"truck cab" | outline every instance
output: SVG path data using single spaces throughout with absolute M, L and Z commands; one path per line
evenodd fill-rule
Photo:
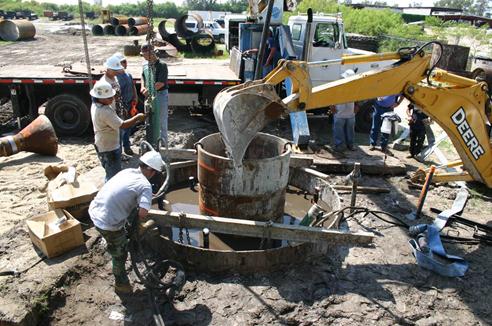
M 315 15 L 311 26 L 310 35 L 306 35 L 307 25 L 307 15 L 290 16 L 288 23 L 291 32 L 293 47 L 298 58 L 303 58 L 303 50 L 305 42 L 308 42 L 307 50 L 306 61 L 310 62 L 340 59 L 343 55 L 371 54 L 371 52 L 357 49 L 348 48 L 342 17 L 337 13 L 332 15 Z M 341 74 L 346 70 L 351 69 L 359 73 L 374 69 L 385 65 L 389 65 L 391 62 L 378 62 L 374 63 L 370 63 L 347 65 L 336 64 L 320 67 L 310 68 L 311 81 L 314 87 L 324 83 L 339 79 Z

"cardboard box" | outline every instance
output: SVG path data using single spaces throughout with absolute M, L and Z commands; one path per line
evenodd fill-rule
M 31 218 L 26 221 L 29 231 L 30 237 L 35 246 L 39 248 L 48 258 L 56 257 L 72 249 L 84 244 L 84 242 L 81 225 L 77 220 L 73 218 L 71 214 L 64 210 L 58 209 Z M 55 224 L 56 220 L 65 216 L 67 221 L 58 227 Z

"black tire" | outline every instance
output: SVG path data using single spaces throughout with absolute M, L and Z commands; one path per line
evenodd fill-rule
M 373 110 L 372 107 L 373 101 L 366 101 L 362 102 L 358 102 L 358 105 L 359 109 L 355 117 L 356 119 L 355 127 L 356 131 L 364 133 L 369 133 L 371 129 L 372 121 L 372 114 Z
M 81 99 L 74 95 L 65 94 L 56 96 L 48 101 L 45 111 L 45 115 L 50 119 L 57 134 L 65 136 L 79 136 L 85 133 L 89 126 L 91 121 L 90 116 L 90 111 L 87 105 Z
M 221 44 L 224 44 L 225 42 L 225 36 L 224 34 L 220 34 L 219 36 L 219 40 L 217 41 Z

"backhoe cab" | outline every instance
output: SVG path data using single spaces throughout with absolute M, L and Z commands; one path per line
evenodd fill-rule
M 407 49 L 392 53 L 388 53 L 342 57 L 342 59 L 308 63 L 301 61 L 281 60 L 278 66 L 263 79 L 246 83 L 223 90 L 216 97 L 214 103 L 214 114 L 225 144 L 236 165 L 240 166 L 247 147 L 258 131 L 262 130 L 269 122 L 279 118 L 286 113 L 319 108 L 342 103 L 366 100 L 378 97 L 401 93 L 409 100 L 417 105 L 446 131 L 461 158 L 464 172 L 444 175 L 436 174 L 434 181 L 466 181 L 475 180 L 485 183 L 488 187 L 492 187 L 492 150 L 489 138 L 488 124 L 492 118 L 485 113 L 489 101 L 486 84 L 451 74 L 431 66 L 431 55 L 425 53 L 423 47 L 419 49 Z M 348 65 L 363 62 L 372 62 L 381 60 L 399 60 L 389 66 L 317 86 L 312 85 L 310 75 L 310 67 L 338 64 Z M 274 88 L 288 78 L 292 81 L 291 95 L 280 99 Z

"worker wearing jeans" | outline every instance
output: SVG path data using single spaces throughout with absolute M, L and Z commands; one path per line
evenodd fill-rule
M 376 148 L 382 124 L 382 120 L 381 116 L 385 113 L 392 111 L 401 101 L 404 97 L 398 95 L 393 95 L 381 97 L 377 99 L 373 106 L 372 124 L 370 134 L 370 150 L 375 150 Z M 388 152 L 387 147 L 389 139 L 389 134 L 381 133 L 381 148 L 383 152 Z
M 146 44 L 141 47 L 141 54 L 146 61 L 143 66 L 141 89 L 141 93 L 147 98 L 155 94 L 155 98 L 153 101 L 152 106 L 158 114 L 151 117 L 151 125 L 154 126 L 151 139 L 149 139 L 152 143 L 156 143 L 159 139 L 163 139 L 166 146 L 168 141 L 168 69 L 166 64 L 158 59 L 152 46 Z M 155 71 L 155 76 L 151 72 L 151 64 L 153 64 Z M 159 133 L 157 133 L 157 128 L 154 127 L 159 125 Z
M 333 113 L 333 129 L 334 147 L 335 151 L 341 152 L 345 149 L 343 145 L 350 150 L 355 150 L 354 146 L 355 124 L 355 103 L 347 103 L 343 104 L 339 104 L 330 108 Z M 340 75 L 343 78 L 347 78 L 355 75 L 355 71 L 349 69 Z

